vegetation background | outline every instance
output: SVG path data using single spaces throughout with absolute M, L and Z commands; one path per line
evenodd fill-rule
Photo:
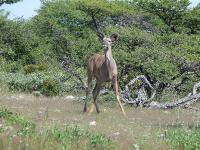
M 64 56 L 68 58 L 71 67 L 78 72 L 81 72 L 82 77 L 85 79 L 86 75 L 85 71 L 87 59 L 94 53 L 102 53 L 102 47 L 96 36 L 96 31 L 100 30 L 109 35 L 113 32 L 119 33 L 120 37 L 119 41 L 113 45 L 113 54 L 117 62 L 119 70 L 119 79 L 122 90 L 125 84 L 137 75 L 144 74 L 155 87 L 157 91 L 162 92 L 167 88 L 180 94 L 188 93 L 191 89 L 193 84 L 199 79 L 199 64 L 192 68 L 188 67 L 195 62 L 198 63 L 200 59 L 199 48 L 200 41 L 199 37 L 200 27 L 200 5 L 193 8 L 188 8 L 189 4 L 188 0 L 173 0 L 159 1 L 155 0 L 119 1 L 109 1 L 103 0 L 99 1 L 85 0 L 75 0 L 71 1 L 67 0 L 60 0 L 58 1 L 42 1 L 42 6 L 38 11 L 36 16 L 28 20 L 24 20 L 20 17 L 9 21 L 7 12 L 1 10 L 0 23 L 0 43 L 1 55 L 0 59 L 1 65 L 1 80 L 12 90 L 18 90 L 27 92 L 31 92 L 37 90 L 47 95 L 54 95 L 61 94 L 67 90 L 66 85 L 78 84 L 76 80 L 68 74 L 60 67 L 60 63 Z M 47 93 L 51 88 L 54 91 Z M 48 91 L 44 88 L 50 88 Z M 11 1 L 6 2 L 11 4 Z

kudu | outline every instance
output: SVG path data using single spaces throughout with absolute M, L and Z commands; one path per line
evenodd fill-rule
M 113 86 L 115 90 L 116 97 L 118 101 L 120 107 L 124 115 L 126 115 L 126 114 L 121 103 L 118 89 L 117 72 L 117 66 L 115 61 L 112 55 L 111 46 L 112 43 L 118 39 L 118 35 L 117 33 L 113 33 L 110 37 L 106 37 L 102 32 L 97 32 L 97 36 L 99 37 L 102 42 L 104 49 L 104 55 L 96 54 L 95 54 L 91 57 L 90 58 L 88 62 L 87 69 L 88 82 L 88 86 L 86 90 L 86 97 L 84 107 L 84 112 L 87 112 L 87 102 L 90 91 L 90 90 L 92 87 L 92 81 L 94 76 L 96 79 L 96 83 L 95 88 L 94 88 L 92 93 L 93 95 L 94 105 L 93 103 L 92 107 L 89 112 L 91 113 L 93 110 L 95 105 L 97 113 L 101 112 L 100 111 L 97 102 L 97 96 L 98 96 L 101 89 L 103 83 L 108 82 L 112 82 Z

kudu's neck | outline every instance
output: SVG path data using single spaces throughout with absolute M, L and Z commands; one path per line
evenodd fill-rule
M 104 54 L 105 52 L 105 61 L 108 62 L 112 61 L 113 59 L 111 47 L 110 45 L 107 49 L 106 47 Z

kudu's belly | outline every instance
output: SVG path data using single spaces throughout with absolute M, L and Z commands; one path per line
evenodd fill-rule
M 89 65 L 90 65 L 88 70 L 92 72 L 94 77 L 95 77 L 97 81 L 106 82 L 112 81 L 114 77 L 118 76 L 117 75 L 117 72 L 115 66 L 116 68 L 116 64 L 114 64 L 114 69 L 113 67 L 112 69 L 113 65 L 111 66 L 110 67 L 109 62 L 106 62 L 105 57 L 106 56 L 97 54 L 92 57 L 91 58 L 89 61 Z M 115 63 L 114 61 L 113 63 Z

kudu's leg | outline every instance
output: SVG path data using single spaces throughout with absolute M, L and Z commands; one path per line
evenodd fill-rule
M 124 116 L 126 116 L 126 112 L 125 112 L 122 104 L 120 100 L 119 91 L 118 92 L 119 88 L 118 85 L 117 78 L 115 77 L 112 82 L 113 82 L 113 86 L 115 91 L 116 97 L 118 101 L 120 107 Z
M 87 104 L 89 97 L 90 91 L 92 87 L 92 77 L 88 77 L 88 87 L 86 89 L 86 97 L 85 101 L 84 108 L 83 112 L 87 112 Z
M 92 106 L 89 112 L 90 113 L 92 113 L 94 109 L 94 105 L 95 105 L 97 113 L 100 113 L 99 106 L 98 108 L 97 98 L 101 89 L 101 83 L 97 82 L 96 83 L 95 87 L 93 91 L 93 96 L 94 104 L 92 104 Z

